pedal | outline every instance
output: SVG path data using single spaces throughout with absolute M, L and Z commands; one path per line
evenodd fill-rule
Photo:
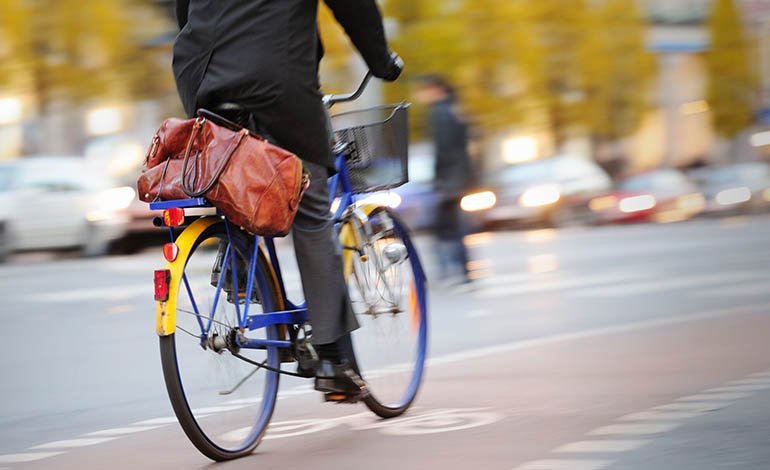
M 324 402 L 330 402 L 340 404 L 355 404 L 359 402 L 361 397 L 358 395 L 349 395 L 342 393 L 328 392 L 324 394 Z

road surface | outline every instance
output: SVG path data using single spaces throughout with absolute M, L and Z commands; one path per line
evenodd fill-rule
M 670 224 L 479 234 L 468 238 L 478 282 L 464 290 L 431 286 L 430 362 L 421 394 L 409 414 L 392 421 L 377 420 L 361 405 L 326 405 L 304 382 L 285 380 L 268 436 L 252 456 L 216 468 L 411 469 L 439 468 L 530 469 L 770 469 L 770 218 L 761 216 Z M 211 463 L 192 447 L 173 418 L 160 371 L 151 287 L 151 271 L 163 263 L 159 249 L 137 255 L 88 260 L 54 259 L 46 255 L 23 255 L 0 267 L 2 374 L 0 385 L 0 469 L 165 468 L 210 468 Z M 430 240 L 421 238 L 419 243 L 430 263 Z M 287 278 L 296 279 L 296 270 L 287 267 Z

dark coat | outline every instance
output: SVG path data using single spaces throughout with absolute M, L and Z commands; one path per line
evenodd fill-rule
M 333 166 L 318 80 L 318 63 L 324 52 L 318 36 L 317 19 L 318 0 L 177 0 L 177 15 L 181 30 L 174 44 L 173 68 L 178 90 L 186 112 L 192 117 L 198 107 L 212 107 L 221 102 L 235 102 L 249 109 L 263 128 L 283 146 L 304 159 L 329 167 Z M 380 13 L 374 0 L 325 0 L 375 75 L 380 76 L 386 74 L 390 59 Z
M 474 178 L 474 172 L 467 149 L 468 145 L 468 125 L 455 113 L 453 100 L 447 99 L 433 105 L 430 114 L 430 122 L 435 148 L 435 174 L 434 187 L 441 197 L 446 200 L 459 198 L 465 190 L 469 188 Z

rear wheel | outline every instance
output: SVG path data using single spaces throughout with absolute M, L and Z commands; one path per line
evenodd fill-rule
M 426 285 L 421 264 L 406 227 L 389 208 L 375 207 L 368 211 L 368 221 L 364 222 L 354 217 L 347 220 L 341 231 L 342 243 L 346 247 L 345 262 L 352 305 L 361 328 L 352 334 L 356 358 L 369 391 L 365 404 L 376 414 L 384 418 L 399 416 L 405 412 L 416 397 L 423 375 L 427 344 L 427 324 Z
M 164 376 L 171 403 L 182 428 L 195 447 L 209 458 L 219 461 L 237 458 L 252 452 L 263 438 L 274 409 L 279 381 L 278 373 L 259 368 L 235 356 L 240 355 L 255 363 L 268 365 L 273 368 L 279 368 L 279 355 L 276 347 L 265 350 L 239 349 L 235 343 L 235 336 L 248 333 L 240 330 L 236 307 L 225 291 L 212 286 L 212 282 L 219 283 L 216 275 L 212 280 L 212 269 L 217 262 L 220 243 L 238 259 L 237 270 L 247 265 L 251 257 L 251 241 L 241 231 L 232 231 L 229 243 L 224 222 L 209 226 L 191 245 L 177 299 L 176 330 L 172 335 L 160 337 L 160 349 Z M 280 305 L 277 286 L 269 276 L 267 288 L 261 289 L 255 284 L 259 300 L 271 295 L 274 305 Z M 275 326 L 249 333 L 248 338 L 278 339 Z M 238 276 L 239 285 L 243 285 L 243 275 L 233 274 L 231 270 L 225 270 L 225 275 L 220 277 L 223 286 L 233 282 L 233 277 Z M 270 273 L 268 263 L 260 251 L 256 267 L 263 273 Z M 261 312 L 261 304 L 251 303 L 249 314 Z M 242 316 L 244 304 L 238 305 Z

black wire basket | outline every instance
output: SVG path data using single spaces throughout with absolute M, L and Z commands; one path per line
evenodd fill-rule
M 354 193 L 364 193 L 394 188 L 408 182 L 408 103 L 395 104 L 342 113 L 332 117 L 332 125 L 337 143 L 348 143 L 346 154 L 346 165 Z

